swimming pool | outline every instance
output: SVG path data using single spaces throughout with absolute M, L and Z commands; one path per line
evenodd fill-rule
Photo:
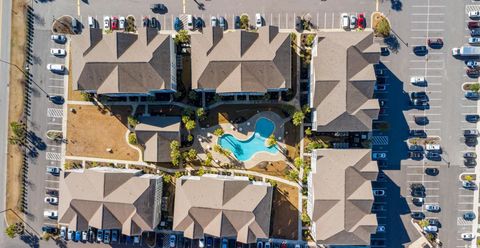
M 240 161 L 245 161 L 251 159 L 252 156 L 258 152 L 263 151 L 273 154 L 279 153 L 276 145 L 269 147 L 265 146 L 265 141 L 273 132 L 275 128 L 274 123 L 270 120 L 266 118 L 259 118 L 255 125 L 255 131 L 252 136 L 245 140 L 239 140 L 231 134 L 224 134 L 219 138 L 218 143 L 221 147 L 230 151 Z

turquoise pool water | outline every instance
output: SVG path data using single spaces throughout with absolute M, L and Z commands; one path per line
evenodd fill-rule
M 231 134 L 225 134 L 220 137 L 218 141 L 218 144 L 225 149 L 231 151 L 236 158 L 240 161 L 244 161 L 248 160 L 256 153 L 261 151 L 265 151 L 274 154 L 278 153 L 277 145 L 269 147 L 265 146 L 265 141 L 273 132 L 275 128 L 274 123 L 270 120 L 266 118 L 259 118 L 255 125 L 255 131 L 252 136 L 245 140 L 239 140 Z

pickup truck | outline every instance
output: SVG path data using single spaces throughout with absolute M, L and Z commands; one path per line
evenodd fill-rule
M 426 82 L 425 77 L 421 76 L 411 76 L 410 79 L 410 83 L 414 85 L 424 85 Z

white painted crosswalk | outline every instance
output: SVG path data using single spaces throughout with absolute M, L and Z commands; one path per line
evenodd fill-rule
M 50 152 L 46 152 L 46 159 L 49 160 L 57 161 L 61 161 L 61 153 Z
M 480 5 L 466 5 L 465 8 L 466 13 L 470 12 L 471 11 L 480 11 Z
M 64 117 L 63 116 L 63 109 L 55 108 L 48 108 L 47 111 L 47 117 L 60 118 Z

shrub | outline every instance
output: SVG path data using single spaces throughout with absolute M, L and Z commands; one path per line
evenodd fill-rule
M 190 41 L 190 37 L 187 30 L 181 30 L 176 34 L 174 39 L 176 44 L 183 43 L 188 43 Z
M 240 18 L 240 28 L 243 29 L 247 30 L 249 27 L 249 19 L 247 15 L 242 15 Z
M 187 137 L 187 141 L 190 142 L 192 142 L 194 138 L 193 135 L 189 134 Z
M 298 111 L 294 113 L 293 118 L 292 120 L 294 125 L 297 126 L 301 125 L 302 124 L 305 117 L 304 113 L 302 111 Z
M 302 158 L 300 157 L 298 157 L 294 159 L 294 164 L 297 169 L 300 169 L 304 164 L 304 162 Z
M 299 172 L 296 170 L 290 170 L 288 174 L 287 173 L 287 178 L 293 181 L 297 181 L 298 179 Z
M 375 28 L 374 27 L 375 33 L 376 33 L 384 37 L 388 37 L 390 35 L 391 29 L 390 25 L 386 18 L 384 17 L 382 17 L 382 18 L 377 24 Z
M 198 108 L 196 111 L 197 118 L 200 120 L 204 120 L 206 117 L 206 113 L 204 109 L 202 108 Z
M 307 136 L 311 136 L 312 135 L 312 131 L 310 127 L 308 127 L 305 131 L 305 135 Z
M 224 130 L 222 128 L 218 128 L 214 130 L 213 134 L 217 136 L 220 136 L 224 134 Z
M 306 46 L 310 47 L 312 46 L 316 36 L 315 34 L 308 34 L 306 38 Z
M 83 101 L 92 101 L 93 99 L 93 95 L 89 93 L 85 92 L 81 92 L 80 95 L 81 93 L 81 97 Z
M 127 121 L 128 121 L 128 125 L 134 128 L 138 123 L 139 125 L 139 121 L 133 116 L 128 116 Z
M 128 137 L 128 140 L 129 144 L 133 145 L 137 145 L 138 143 L 137 138 L 135 133 L 130 133 Z
M 473 91 L 478 92 L 480 89 L 480 84 L 478 83 L 474 83 L 476 84 L 471 84 L 470 86 L 470 90 Z
M 188 120 L 185 124 L 185 128 L 189 131 L 190 131 L 195 128 L 196 124 L 194 120 Z
M 268 147 L 270 147 L 276 145 L 277 143 L 276 136 L 275 138 L 274 134 L 271 134 L 267 139 L 267 141 L 266 142 Z

